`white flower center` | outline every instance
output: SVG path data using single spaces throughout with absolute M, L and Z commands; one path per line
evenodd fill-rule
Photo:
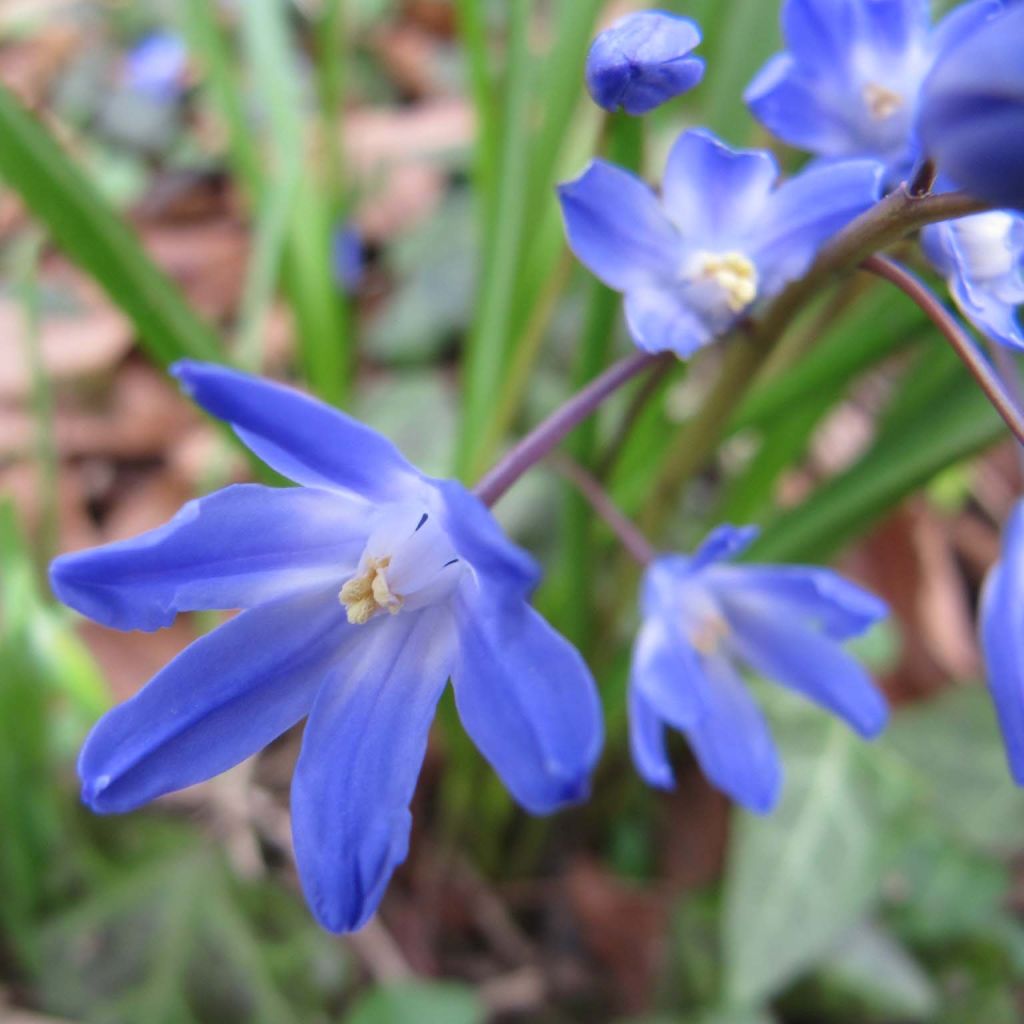
M 728 624 L 720 614 L 710 613 L 703 616 L 695 626 L 690 627 L 690 640 L 696 650 L 707 657 L 717 653 L 730 632 Z
M 1011 243 L 1015 218 L 1012 214 L 996 211 L 971 216 L 950 222 L 950 227 L 955 236 L 957 244 L 971 275 L 978 280 L 993 280 L 1013 272 L 1017 256 Z
M 759 279 L 755 264 L 740 251 L 715 252 L 699 251 L 692 254 L 686 262 L 681 276 L 688 286 L 690 303 L 718 326 L 718 321 L 727 321 L 750 306 L 758 295 Z
M 903 95 L 878 82 L 870 81 L 863 86 L 862 93 L 865 105 L 871 117 L 876 121 L 883 121 L 888 120 L 903 109 L 906 101 Z
M 457 586 L 465 568 L 447 535 L 432 515 L 418 506 L 396 505 L 383 510 L 367 542 L 355 574 L 343 584 L 338 598 L 346 609 L 348 621 L 354 625 L 363 625 L 382 612 L 392 615 L 421 608 L 448 598 Z

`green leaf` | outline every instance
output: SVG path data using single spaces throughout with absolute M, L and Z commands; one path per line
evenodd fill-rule
M 724 915 L 724 990 L 728 1006 L 756 1007 L 823 958 L 837 941 L 867 911 L 878 889 L 879 857 L 876 807 L 863 786 L 857 767 L 858 741 L 841 725 L 812 714 L 800 716 L 799 733 L 787 727 L 780 736 L 787 777 L 782 802 L 771 816 L 759 818 L 740 812 L 727 866 Z
M 1005 425 L 965 371 L 956 364 L 943 371 L 940 380 L 928 382 L 936 401 L 924 403 L 887 424 L 867 453 L 854 466 L 820 486 L 808 499 L 770 524 L 749 555 L 759 561 L 823 561 L 903 498 L 932 479 L 936 474 L 990 445 L 1005 433 Z M 912 386 L 912 378 L 903 385 Z
M 939 1005 L 939 994 L 922 966 L 892 934 L 880 925 L 872 922 L 866 922 L 857 926 L 841 940 L 819 968 L 820 976 L 828 988 L 838 991 L 843 1006 L 858 1005 L 873 1017 L 907 1019 L 929 1019 Z
M 151 261 L 135 235 L 31 113 L 24 109 L 11 92 L 0 85 L 0 176 L 14 189 L 72 259 L 86 270 L 133 322 L 147 351 L 157 361 L 165 364 L 186 356 L 216 361 L 222 359 L 216 335 L 187 304 L 174 284 Z
M 1024 849 L 1024 794 L 1012 782 L 989 693 L 982 684 L 960 687 L 898 716 L 879 746 L 879 754 L 897 759 L 914 780 L 917 801 L 927 807 L 960 839 L 982 850 L 1006 853 Z
M 484 1007 L 470 988 L 451 983 L 419 983 L 409 982 L 375 990 L 361 1000 L 345 1019 L 345 1024 L 408 1024 L 414 1020 L 417 1024 L 482 1024 L 485 1018 Z

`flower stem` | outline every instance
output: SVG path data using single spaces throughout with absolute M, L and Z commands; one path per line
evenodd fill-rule
M 571 482 L 594 510 L 612 530 L 632 557 L 642 566 L 648 565 L 656 556 L 656 551 L 641 531 L 616 505 L 595 476 L 570 457 L 556 454 L 552 461 L 559 473 Z
M 568 433 L 598 408 L 607 397 L 638 375 L 675 357 L 667 354 L 655 355 L 636 353 L 617 362 L 560 407 L 511 449 L 475 486 L 474 493 L 490 507 L 530 468 L 549 454 Z
M 695 419 L 680 432 L 666 457 L 643 521 L 648 533 L 657 533 L 672 505 L 672 500 L 689 478 L 699 472 L 713 451 L 730 416 L 799 312 L 839 274 L 855 269 L 869 257 L 929 223 L 959 218 L 985 210 L 988 206 L 962 192 L 915 196 L 903 185 L 847 225 L 823 247 L 808 272 L 781 292 L 770 304 L 754 326 L 736 337 L 729 352 L 719 379 Z
M 960 326 L 936 295 L 915 275 L 890 259 L 875 254 L 863 262 L 864 269 L 893 284 L 907 295 L 929 318 L 948 341 L 991 403 L 1020 443 L 1024 445 L 1024 417 L 995 371 L 975 346 L 970 337 Z

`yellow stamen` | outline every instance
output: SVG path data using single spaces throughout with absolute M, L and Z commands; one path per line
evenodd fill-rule
M 729 627 L 721 616 L 712 614 L 704 618 L 693 631 L 690 638 L 694 646 L 702 655 L 709 656 L 716 653 L 729 632 Z
M 863 88 L 862 96 L 872 118 L 880 121 L 887 120 L 903 108 L 905 101 L 902 95 L 879 83 L 869 82 Z
M 382 558 L 370 558 L 366 569 L 362 575 L 354 577 L 344 584 L 339 595 L 340 603 L 346 607 L 348 620 L 352 625 L 363 625 L 382 610 L 394 615 L 400 611 L 405 599 L 391 591 L 385 572 L 391 561 L 390 555 Z
M 723 253 L 698 253 L 696 257 L 698 275 L 715 283 L 723 292 L 730 310 L 735 313 L 739 313 L 750 305 L 757 296 L 758 282 L 757 270 L 752 261 L 740 252 L 732 251 Z

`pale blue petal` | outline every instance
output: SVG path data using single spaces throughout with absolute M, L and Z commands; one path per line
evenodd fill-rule
M 271 599 L 342 582 L 359 557 L 368 532 L 371 507 L 359 499 L 334 492 L 303 488 L 269 488 L 256 485 L 236 485 L 186 504 L 169 523 L 137 537 L 57 558 L 49 570 L 53 591 L 60 600 L 85 615 L 111 628 L 152 630 L 169 625 L 180 611 L 247 608 Z
M 882 165 L 869 159 L 817 164 L 785 182 L 772 196 L 751 245 L 750 253 L 758 267 L 760 280 L 759 293 L 770 296 L 806 271 L 822 244 L 875 203 L 879 198 L 883 172 Z
M 478 497 L 456 481 L 434 481 L 445 501 L 444 527 L 461 556 L 483 574 L 503 581 L 506 587 L 524 597 L 535 588 L 540 578 L 540 569 L 534 559 L 521 548 L 510 541 L 491 512 Z
M 288 598 L 246 611 L 193 643 L 165 667 L 137 695 L 106 714 L 93 729 L 81 752 L 78 765 L 86 804 L 101 813 L 129 811 L 161 795 L 199 782 L 225 771 L 261 749 L 306 715 L 329 666 L 352 630 L 334 592 Z
M 569 245 L 581 262 L 608 286 L 620 291 L 647 286 L 656 281 L 672 277 L 678 272 L 682 253 L 680 240 L 652 190 L 638 178 L 624 170 L 601 160 L 593 160 L 579 178 L 559 186 L 558 191 Z
M 674 785 L 674 777 L 666 752 L 664 723 L 636 687 L 631 687 L 629 693 L 630 748 L 637 771 L 648 784 L 661 789 L 671 789 Z
M 664 613 L 647 618 L 641 627 L 633 651 L 630 685 L 663 720 L 677 729 L 687 729 L 697 721 L 706 702 L 706 681 L 696 651 L 683 639 L 682 624 L 671 623 Z
M 458 597 L 459 657 L 452 677 L 458 712 L 466 730 L 517 801 L 531 813 L 544 814 L 585 798 L 602 742 L 601 710 L 594 681 L 576 649 L 523 601 L 509 598 L 500 587 L 482 579 L 468 582 Z
M 932 33 L 930 41 L 930 48 L 935 55 L 939 55 L 949 48 L 964 40 L 979 26 L 1004 10 L 1006 6 L 999 0 L 970 0 L 956 6 L 939 21 Z
M 733 668 L 722 658 L 709 658 L 704 662 L 709 684 L 709 703 L 705 714 L 687 736 L 694 753 L 704 773 L 715 786 L 752 811 L 763 814 L 771 810 L 778 800 L 782 782 L 782 768 L 778 753 L 764 718 Z
M 663 182 L 663 198 L 667 212 L 690 247 L 718 252 L 740 247 L 763 215 L 773 186 L 778 176 L 778 168 L 772 156 L 764 151 L 732 150 L 706 130 L 692 130 L 683 133 L 676 141 L 669 155 Z
M 912 49 L 926 45 L 930 27 L 930 0 L 883 0 L 883 2 L 870 2 L 862 6 L 866 38 L 880 54 L 898 61 Z
M 436 605 L 420 612 L 376 619 L 355 628 L 363 634 L 325 681 L 310 713 L 292 785 L 292 827 L 298 872 L 306 898 L 318 921 L 331 932 L 345 932 L 361 928 L 376 909 L 394 869 L 406 858 L 411 820 L 409 808 L 426 749 L 429 729 L 450 669 L 454 636 L 449 609 Z
M 992 569 L 983 588 L 979 618 L 979 633 L 986 666 L 989 687 L 995 706 L 1012 775 L 1018 785 L 1024 786 L 1024 599 L 1024 504 L 1018 504 L 1005 527 L 1001 559 Z
M 780 617 L 799 620 L 818 628 L 833 639 L 842 641 L 860 635 L 888 615 L 888 607 L 881 599 L 829 569 L 804 566 L 741 565 L 717 567 L 709 583 L 719 592 L 748 593 L 778 608 Z
M 781 53 L 770 59 L 745 90 L 744 99 L 753 116 L 772 133 L 795 147 L 828 156 L 843 156 L 852 148 L 850 119 L 848 114 L 849 96 L 835 96 L 833 91 L 807 75 L 788 53 Z
M 859 29 L 858 5 L 865 0 L 785 0 L 782 9 L 782 29 L 789 51 L 800 64 L 809 70 L 824 77 L 844 75 L 851 66 L 853 49 L 858 41 Z M 890 4 L 894 0 L 882 0 Z
M 760 674 L 800 693 L 842 718 L 861 735 L 868 738 L 876 736 L 885 726 L 888 716 L 886 701 L 863 668 L 835 642 L 774 605 L 772 601 L 737 589 L 719 594 L 730 630 L 728 644 Z
M 681 290 L 675 291 L 667 287 L 653 286 L 627 292 L 624 306 L 627 323 L 631 337 L 639 348 L 650 353 L 671 352 L 681 358 L 687 358 L 714 339 L 714 332 L 686 303 Z
M 983 284 L 972 284 L 965 276 L 957 275 L 950 283 L 950 290 L 963 315 L 985 336 L 1010 348 L 1024 351 L 1024 335 L 1016 306 L 1007 303 Z
M 292 388 L 218 366 L 185 360 L 174 364 L 170 371 L 178 378 L 185 393 L 210 414 L 230 423 L 242 441 L 263 461 L 289 479 L 308 486 L 343 489 L 376 501 L 401 501 L 417 490 L 421 477 L 389 440 L 343 413 Z
M 727 524 L 721 524 L 711 531 L 687 563 L 689 572 L 696 572 L 718 562 L 730 560 L 739 556 L 752 545 L 759 535 L 760 531 L 758 527 L 751 525 L 738 527 Z

